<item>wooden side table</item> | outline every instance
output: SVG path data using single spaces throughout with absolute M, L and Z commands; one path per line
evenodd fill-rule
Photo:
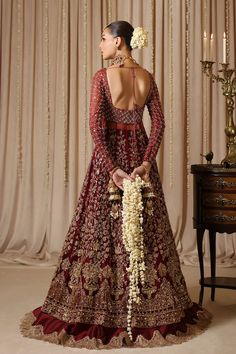
M 236 289 L 236 278 L 228 277 L 215 277 L 216 263 L 216 233 L 231 233 L 236 232 L 236 168 L 224 169 L 221 165 L 211 164 L 191 165 L 191 172 L 194 176 L 194 185 L 193 226 L 196 230 L 197 234 L 197 243 L 200 268 L 200 282 L 201 288 L 199 298 L 199 304 L 202 305 L 204 291 L 204 287 L 211 287 L 211 300 L 214 301 L 215 297 L 215 288 L 219 288 Z M 211 277 L 204 279 L 204 270 L 202 244 L 205 229 L 209 230 L 210 251 Z

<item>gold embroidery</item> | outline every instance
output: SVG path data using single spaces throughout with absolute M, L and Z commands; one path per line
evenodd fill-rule
M 31 312 L 26 314 L 20 321 L 20 330 L 22 335 L 26 337 L 37 339 L 70 347 L 93 349 L 102 349 L 119 348 L 129 346 L 136 348 L 141 347 L 156 347 L 166 345 L 179 344 L 189 340 L 195 336 L 201 334 L 208 326 L 212 317 L 210 313 L 203 309 L 202 311 L 198 311 L 196 321 L 195 319 L 195 324 L 187 324 L 187 329 L 185 333 L 178 331 L 177 330 L 176 335 L 169 334 L 164 338 L 157 328 L 153 333 L 152 338 L 146 339 L 143 335 L 139 334 L 134 342 L 129 341 L 128 333 L 124 330 L 117 336 L 112 337 L 108 344 L 104 344 L 101 339 L 87 336 L 80 340 L 76 341 L 73 335 L 69 335 L 64 329 L 58 334 L 56 331 L 49 334 L 44 334 L 42 325 L 33 325 L 36 318 Z
M 99 288 L 98 277 L 98 268 L 97 264 L 86 264 L 83 268 L 82 273 L 83 271 L 84 279 L 85 279 L 84 288 L 89 291 L 89 296 L 92 296 L 95 291 Z
M 111 209 L 110 215 L 115 219 L 117 219 L 119 216 L 119 204 L 115 203 L 113 203 Z
M 110 215 L 115 219 L 117 219 L 119 217 L 120 213 L 119 214 L 120 203 L 116 201 L 121 201 L 122 197 L 121 196 L 121 190 L 117 187 L 111 177 L 108 184 L 109 199 L 111 201 L 113 201 L 111 208 Z
M 157 290 L 156 281 L 158 280 L 157 273 L 157 272 L 154 267 L 148 267 L 148 271 L 145 272 L 145 280 L 146 278 L 145 284 L 146 285 L 142 286 L 141 292 L 147 295 L 149 300 L 152 296 Z
M 71 276 L 69 283 L 68 281 L 68 286 L 72 289 L 74 289 L 78 287 L 78 284 L 80 284 L 81 279 L 80 279 L 82 267 L 81 264 L 76 263 L 75 262 L 71 268 L 70 272 L 70 276 Z
M 71 263 L 68 258 L 65 258 L 61 263 L 61 269 L 65 270 L 68 269 Z
M 115 300 L 116 304 L 118 300 L 121 299 L 125 292 L 124 274 L 121 269 L 121 271 L 120 272 L 112 273 L 112 278 L 111 276 L 112 281 L 111 286 L 111 296 L 112 294 L 115 298 Z
M 147 200 L 146 205 L 144 211 L 149 215 L 153 215 L 153 201 L 151 200 Z
M 160 263 L 158 267 L 158 273 L 161 277 L 165 277 L 167 273 L 167 271 L 166 266 L 162 263 Z

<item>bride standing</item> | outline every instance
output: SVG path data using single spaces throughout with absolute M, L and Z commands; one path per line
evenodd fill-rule
M 25 336 L 68 346 L 90 348 L 113 348 L 128 345 L 135 347 L 149 347 L 183 342 L 200 333 L 210 323 L 211 314 L 192 301 L 189 297 L 175 246 L 157 166 L 156 157 L 164 131 L 164 120 L 157 86 L 152 74 L 137 63 L 132 56 L 132 49 L 147 45 L 146 31 L 139 27 L 135 29 L 126 21 L 115 21 L 104 28 L 100 47 L 104 60 L 112 59 L 111 66 L 98 70 L 93 77 L 91 89 L 90 114 L 90 130 L 95 146 L 78 201 L 58 262 L 56 269 L 43 305 L 26 314 L 21 321 L 21 332 Z M 129 264 L 129 255 L 125 249 L 122 237 L 122 200 L 125 178 L 133 182 L 137 175 L 152 185 L 143 194 L 143 235 L 145 267 L 145 282 L 139 285 L 141 303 L 133 304 L 131 321 L 132 341 L 127 331 L 127 306 L 130 280 L 127 271 Z M 147 105 L 151 121 L 151 130 L 149 138 L 143 126 L 143 113 Z

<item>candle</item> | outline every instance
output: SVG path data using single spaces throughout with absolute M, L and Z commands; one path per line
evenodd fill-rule
M 223 40 L 223 63 L 226 63 L 226 35 L 224 31 Z
M 213 61 L 213 33 L 211 34 L 210 43 L 210 61 Z
M 207 58 L 207 38 L 206 31 L 204 31 L 203 44 L 203 60 L 205 61 Z

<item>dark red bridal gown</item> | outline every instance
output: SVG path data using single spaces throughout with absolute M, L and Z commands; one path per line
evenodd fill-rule
M 152 74 L 148 71 L 150 79 L 150 89 L 144 106 L 135 105 L 132 110 L 118 108 L 113 105 L 108 81 L 106 67 L 96 72 L 92 81 L 90 111 L 90 128 L 95 146 L 73 217 L 58 262 L 49 290 L 43 305 L 24 315 L 20 324 L 21 333 L 25 336 L 73 347 L 84 347 L 90 349 L 123 347 L 121 346 L 150 347 L 183 342 L 202 332 L 210 322 L 211 314 L 190 299 L 186 287 L 172 233 L 155 158 L 161 141 L 164 129 L 164 120 L 157 86 Z M 144 159 L 151 162 L 150 180 L 156 196 L 153 200 L 153 215 L 143 212 L 144 245 L 146 272 L 145 286 L 140 284 L 141 305 L 133 304 L 132 317 L 132 329 L 133 341 L 130 343 L 127 331 L 127 307 L 129 280 L 126 270 L 129 264 L 129 257 L 122 242 L 122 201 L 116 201 L 117 217 L 112 216 L 111 209 L 114 202 L 109 199 L 108 185 L 110 177 L 108 172 L 117 165 L 128 173 L 141 164 Z M 151 120 L 151 132 L 148 138 L 142 122 L 145 105 L 147 105 Z M 136 70 L 122 68 L 129 74 L 134 78 Z

